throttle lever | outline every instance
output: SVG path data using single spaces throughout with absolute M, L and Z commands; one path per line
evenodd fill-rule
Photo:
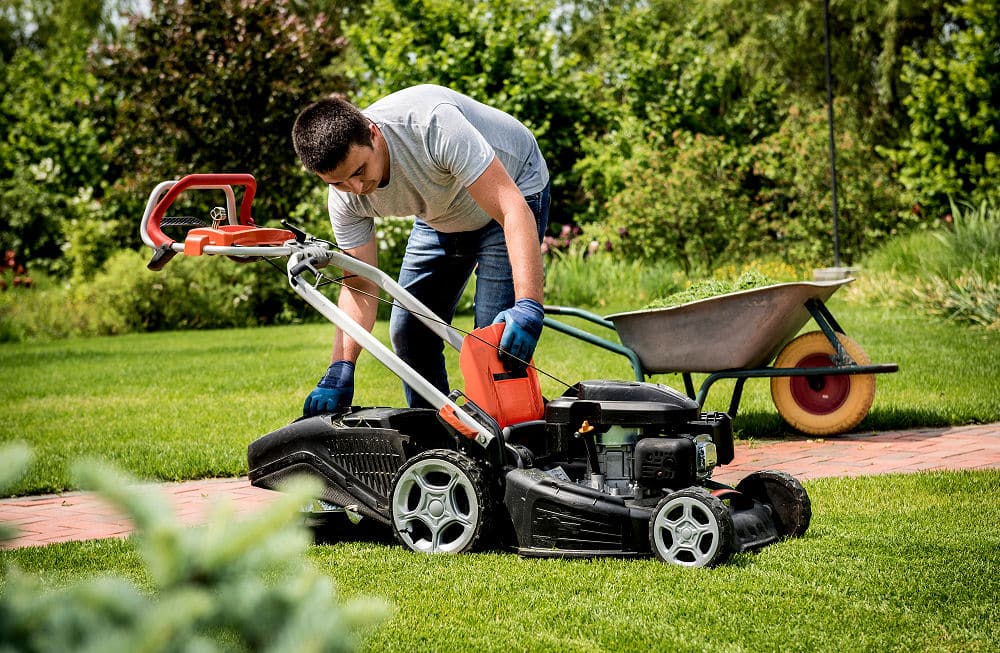
M 294 234 L 296 243 L 304 243 L 308 237 L 308 233 L 290 223 L 285 219 L 281 219 L 280 223 L 284 228 L 290 231 Z

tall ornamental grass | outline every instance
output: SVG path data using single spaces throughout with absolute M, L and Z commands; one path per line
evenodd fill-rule
M 989 329 L 1000 329 L 1000 209 L 983 203 L 977 207 L 952 203 L 952 211 L 942 228 L 934 231 L 920 231 L 895 239 L 863 262 L 861 283 L 850 292 L 857 299 L 913 308 L 927 314 Z

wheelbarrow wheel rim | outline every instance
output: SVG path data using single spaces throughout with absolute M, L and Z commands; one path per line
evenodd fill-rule
M 801 376 L 773 377 L 771 381 L 772 399 L 781 417 L 793 428 L 810 435 L 831 435 L 849 431 L 858 425 L 868 413 L 874 400 L 875 378 L 873 374 L 852 374 L 807 377 Z M 790 342 L 777 357 L 774 366 L 780 368 L 803 368 L 833 366 L 834 347 L 822 331 L 814 331 L 802 335 Z M 870 358 L 855 341 L 842 333 L 837 333 L 838 340 L 857 365 L 870 365 Z

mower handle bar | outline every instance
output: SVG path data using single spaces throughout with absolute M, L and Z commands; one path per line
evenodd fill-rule
M 295 292 L 438 409 L 449 408 L 464 425 L 476 433 L 475 440 L 486 449 L 494 449 L 496 436 L 417 372 L 318 290 L 318 285 L 307 282 L 303 275 L 331 264 L 347 273 L 367 279 L 390 295 L 394 302 L 410 312 L 454 349 L 461 350 L 462 338 L 430 309 L 383 271 L 331 247 L 330 243 L 306 235 L 295 229 L 296 238 L 279 245 L 255 246 L 204 245 L 203 254 L 242 257 L 288 257 L 287 268 L 288 280 Z M 226 196 L 229 221 L 234 224 L 236 200 L 232 185 L 244 185 L 246 189 L 240 209 L 239 224 L 255 226 L 249 213 L 257 183 L 250 174 L 193 174 L 178 180 L 160 182 L 149 197 L 140 227 L 143 242 L 157 252 L 182 253 L 185 247 L 162 233 L 161 222 L 167 210 L 184 190 L 222 190 Z
M 495 435 L 482 425 L 346 313 L 340 307 L 319 291 L 316 285 L 306 282 L 302 275 L 330 264 L 346 272 L 369 280 L 392 297 L 394 302 L 410 312 L 454 349 L 461 350 L 462 340 L 454 329 L 441 320 L 426 306 L 388 275 L 377 268 L 339 251 L 329 249 L 329 244 L 314 240 L 303 243 L 289 243 L 286 247 L 292 250 L 287 265 L 289 283 L 298 295 L 334 324 L 437 409 L 449 408 L 464 425 L 475 432 L 475 441 L 487 449 L 496 446 Z
M 168 247 L 180 252 L 176 247 L 177 243 L 162 231 L 161 224 L 166 212 L 184 190 L 222 190 L 226 196 L 226 206 L 229 223 L 255 226 L 250 209 L 256 190 L 256 180 L 252 175 L 243 173 L 200 173 L 185 176 L 179 180 L 165 181 L 158 184 L 148 199 L 140 227 L 141 236 L 144 243 L 154 249 L 158 249 Z M 233 185 L 246 187 L 242 200 L 237 221 L 236 200 Z M 264 255 L 252 252 L 242 251 L 243 256 Z M 206 252 L 211 253 L 206 247 Z

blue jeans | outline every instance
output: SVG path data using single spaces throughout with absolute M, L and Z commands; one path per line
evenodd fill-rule
M 440 233 L 418 218 L 409 237 L 399 276 L 399 283 L 440 317 L 450 323 L 473 270 L 476 274 L 476 289 L 474 301 L 475 327 L 489 326 L 500 312 L 513 306 L 515 300 L 511 268 L 502 227 L 495 220 L 474 232 Z M 395 353 L 446 395 L 450 392 L 445 363 L 443 341 L 408 312 L 394 304 L 390 319 L 390 337 Z M 524 198 L 535 217 L 540 243 L 547 228 L 551 190 L 547 186 L 543 191 Z M 427 402 L 404 383 L 404 391 L 408 405 L 412 407 L 428 407 Z

